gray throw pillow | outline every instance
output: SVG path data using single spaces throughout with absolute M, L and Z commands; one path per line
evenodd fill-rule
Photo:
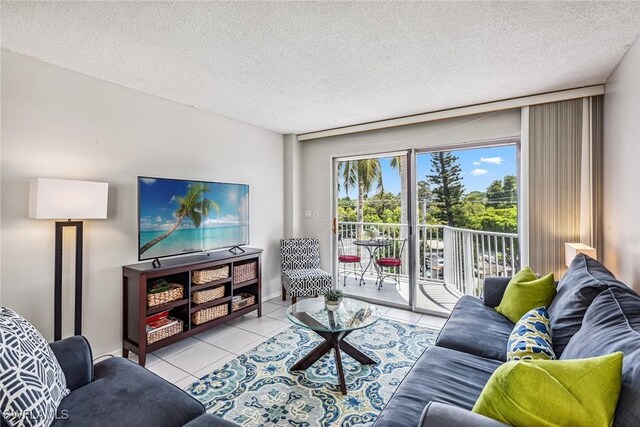
M 578 254 L 573 261 L 565 275 L 561 279 L 557 287 L 557 293 L 548 308 L 549 315 L 552 327 L 552 337 L 555 353 L 559 357 L 573 335 L 580 329 L 585 313 L 592 302 L 601 292 L 611 287 L 619 288 L 628 290 L 629 288 L 619 281 L 598 261 L 583 254 Z
M 585 314 L 582 326 L 569 342 L 562 355 L 561 359 L 577 359 L 594 357 L 619 352 L 623 352 L 622 385 L 613 426 L 618 427 L 637 427 L 640 419 L 640 296 L 632 292 L 613 287 L 604 291 L 597 296 Z
M 48 343 L 33 325 L 9 308 L 3 307 L 0 310 L 0 410 L 4 419 L 12 426 L 49 426 L 55 419 L 58 406 L 64 397 L 69 394 L 64 374 Z

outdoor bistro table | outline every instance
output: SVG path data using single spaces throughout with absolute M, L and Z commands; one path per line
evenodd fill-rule
M 348 298 L 343 299 L 338 309 L 334 311 L 327 310 L 323 298 L 301 300 L 287 309 L 287 317 L 295 324 L 313 330 L 325 340 L 289 369 L 293 371 L 305 370 L 327 353 L 334 349 L 336 365 L 340 387 L 342 394 L 347 394 L 346 383 L 342 365 L 341 350 L 363 365 L 370 365 L 378 363 L 344 340 L 352 331 L 373 325 L 379 318 L 378 312 L 375 306 L 360 300 Z
M 378 275 L 378 269 L 377 265 L 373 262 L 376 252 L 380 250 L 380 248 L 392 245 L 390 240 L 383 240 L 377 239 L 375 240 L 356 240 L 352 243 L 357 246 L 362 246 L 366 248 L 369 254 L 369 260 L 367 265 L 362 271 L 359 284 L 361 285 L 365 283 L 363 277 L 366 272 L 372 264 L 376 270 L 376 278 Z M 377 283 L 377 277 L 376 279 L 376 285 Z

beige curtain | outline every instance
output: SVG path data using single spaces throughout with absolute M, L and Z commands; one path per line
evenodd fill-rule
M 590 235 L 590 242 L 584 241 L 597 249 L 598 259 L 603 260 L 603 216 L 602 212 L 603 208 L 602 201 L 603 169 L 603 114 L 604 96 L 597 96 L 589 99 L 589 116 L 590 124 L 589 128 L 590 132 L 589 138 L 590 166 L 591 178 L 590 182 L 591 210 Z
M 529 265 L 538 273 L 545 274 L 552 272 L 559 278 L 566 272 L 564 249 L 565 242 L 577 242 L 599 245 L 601 229 L 599 223 L 601 216 L 600 209 L 602 126 L 602 98 L 598 97 L 591 99 L 579 99 L 533 106 L 529 107 L 528 218 Z

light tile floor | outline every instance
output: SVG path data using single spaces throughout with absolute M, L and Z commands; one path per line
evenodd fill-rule
M 263 303 L 263 315 L 260 319 L 255 312 L 251 313 L 220 326 L 191 337 L 147 355 L 146 368 L 181 388 L 185 388 L 203 376 L 220 367 L 237 356 L 245 353 L 269 338 L 278 334 L 291 326 L 291 322 L 286 319 L 286 310 L 290 305 L 290 301 L 282 301 L 279 297 Z M 382 317 L 440 329 L 445 324 L 446 318 L 376 305 Z M 131 353 L 130 359 L 137 361 L 137 355 Z

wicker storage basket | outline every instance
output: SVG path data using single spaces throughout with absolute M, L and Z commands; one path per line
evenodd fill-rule
M 192 283 L 197 284 L 202 284 L 213 281 L 218 280 L 224 279 L 229 277 L 229 265 L 218 267 L 210 269 L 195 271 L 192 274 Z
M 200 291 L 196 291 L 192 292 L 192 301 L 197 304 L 208 302 L 216 299 L 224 297 L 225 290 L 223 285 Z
M 238 294 L 242 297 L 242 301 L 233 302 L 232 307 L 232 311 L 236 311 L 249 306 L 255 304 L 255 296 L 251 294 L 245 293 Z
M 154 330 L 147 332 L 147 344 L 152 344 L 168 337 L 174 335 L 183 331 L 183 324 L 182 320 L 176 319 L 177 323 L 170 326 L 165 327 L 158 330 Z
M 171 302 L 177 300 L 182 299 L 184 295 L 184 287 L 178 284 L 172 283 L 170 289 L 166 291 L 152 294 L 150 293 L 147 294 L 147 303 L 148 307 L 153 307 Z
M 192 318 L 191 319 L 193 324 L 199 325 L 210 321 L 224 316 L 228 314 L 228 304 L 222 304 L 220 305 L 201 310 L 198 311 L 192 314 Z
M 237 284 L 251 280 L 257 278 L 257 262 L 250 262 L 248 263 L 242 264 L 234 266 L 234 276 L 233 283 Z

